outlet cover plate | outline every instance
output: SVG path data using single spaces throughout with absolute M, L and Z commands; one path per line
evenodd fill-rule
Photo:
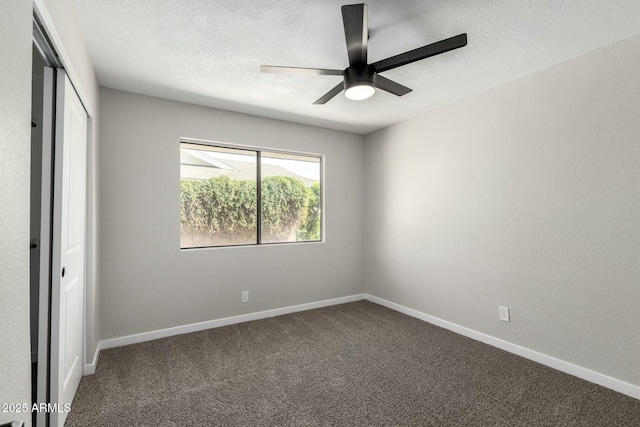
M 510 315 L 509 308 L 505 306 L 499 306 L 499 319 L 506 322 L 510 322 Z

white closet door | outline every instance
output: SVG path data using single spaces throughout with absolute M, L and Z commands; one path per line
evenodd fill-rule
M 79 98 L 65 72 L 59 69 L 57 73 L 56 102 L 56 121 L 54 163 L 54 193 L 51 322 L 51 367 L 50 402 L 58 405 L 58 411 L 51 414 L 51 426 L 63 426 L 67 415 L 63 406 L 72 402 L 82 375 L 84 335 L 85 241 L 86 201 L 86 160 L 88 116 Z

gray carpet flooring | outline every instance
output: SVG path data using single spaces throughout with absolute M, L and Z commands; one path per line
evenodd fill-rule
M 640 401 L 601 387 L 366 301 L 352 303 L 251 322 L 102 351 L 95 375 L 83 377 L 67 421 L 67 426 L 463 426 L 640 426 Z

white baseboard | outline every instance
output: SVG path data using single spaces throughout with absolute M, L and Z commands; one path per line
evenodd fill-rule
M 491 336 L 453 323 L 371 295 L 365 293 L 365 299 L 369 301 L 435 325 L 462 335 L 534 361 L 566 373 L 624 394 L 640 400 L 640 387 L 588 369 L 503 340 Z
M 99 356 L 102 346 L 102 341 L 100 341 L 96 347 L 93 357 L 92 361 L 90 363 L 88 360 L 84 367 L 83 372 L 83 376 L 89 375 L 93 375 L 95 373 L 98 360 Z
M 172 336 L 194 332 L 303 311 L 352 302 L 364 299 L 421 320 L 534 361 L 555 369 L 640 400 L 640 387 L 588 369 L 503 340 L 412 309 L 369 294 L 358 294 L 350 296 L 269 310 L 253 313 L 191 324 L 100 341 L 96 349 L 92 362 L 85 365 L 84 370 L 84 375 L 91 375 L 95 372 L 100 350 L 139 343 Z
M 297 305 L 242 315 L 196 323 L 175 327 L 105 340 L 100 342 L 100 349 L 105 349 L 139 343 L 172 336 L 189 333 L 251 321 L 263 319 L 287 314 L 341 304 L 362 300 L 365 298 L 364 293 L 350 296 Z

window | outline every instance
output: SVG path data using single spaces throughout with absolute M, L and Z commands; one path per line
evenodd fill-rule
M 180 142 L 181 194 L 181 249 L 219 246 L 250 245 L 273 243 L 321 241 L 322 184 L 321 180 L 322 156 L 287 152 L 185 142 Z

